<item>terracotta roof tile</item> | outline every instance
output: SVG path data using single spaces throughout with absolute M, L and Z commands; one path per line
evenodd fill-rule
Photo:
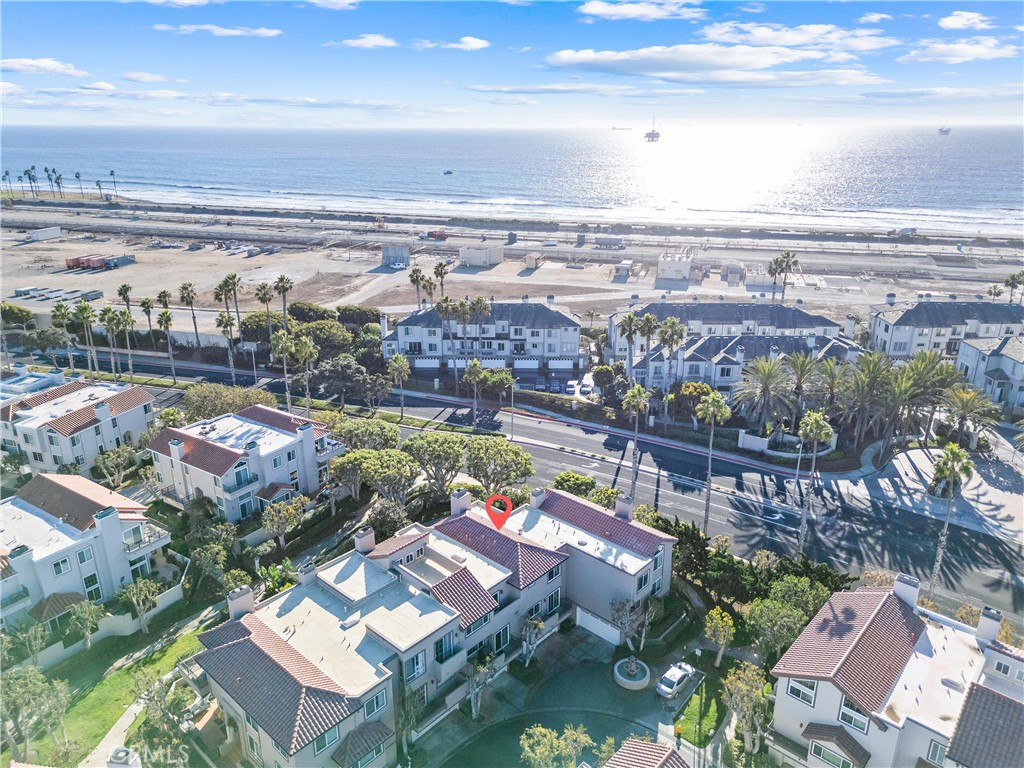
M 548 488 L 546 492 L 546 497 L 539 507 L 542 511 L 571 525 L 595 535 L 644 557 L 652 557 L 665 542 L 674 542 L 675 538 L 634 521 L 628 521 L 613 514 L 601 506 L 582 499 L 566 492 Z
M 121 414 L 154 402 L 155 398 L 142 387 L 134 386 L 107 397 L 99 398 L 90 404 L 63 415 L 46 423 L 49 427 L 65 436 L 70 436 L 82 430 L 100 423 L 95 414 L 94 405 L 101 402 L 108 403 L 111 417 L 116 417 Z
M 76 592 L 69 593 L 53 593 L 42 599 L 28 611 L 29 616 L 42 624 L 63 614 L 70 610 L 73 606 L 86 600 L 85 596 Z
M 14 413 L 19 410 L 32 408 L 47 403 L 74 392 L 92 386 L 88 383 L 80 380 L 70 382 L 27 396 L 5 406 L 0 411 L 0 420 L 7 422 L 11 421 Z
M 313 424 L 314 436 L 319 437 L 329 434 L 326 425 L 320 422 L 302 417 L 262 405 L 252 405 L 234 414 L 238 417 L 254 421 L 269 427 L 291 433 L 295 433 L 301 425 L 308 422 Z
M 451 575 L 434 584 L 430 592 L 436 599 L 460 613 L 460 628 L 464 630 L 474 622 L 498 608 L 498 604 L 467 568 L 463 567 Z
M 146 506 L 102 486 L 84 477 L 76 475 L 40 474 L 34 477 L 17 492 L 17 497 L 80 530 L 86 530 L 93 525 L 93 516 L 101 510 L 111 506 L 119 512 L 145 512 Z
M 332 761 L 345 768 L 349 768 L 383 742 L 387 747 L 387 742 L 394 737 L 394 733 L 385 723 L 378 721 L 362 723 L 345 736 L 338 748 L 331 755 Z
M 282 490 L 293 490 L 291 485 L 287 483 L 272 483 L 263 487 L 256 493 L 256 497 L 268 502 L 272 501 Z
M 667 745 L 643 741 L 638 739 L 628 738 L 605 764 L 605 768 L 690 768 L 682 756 L 672 748 Z
M 401 535 L 392 537 L 376 545 L 374 549 L 367 556 L 372 559 L 380 559 L 389 557 L 396 552 L 411 544 L 426 538 L 427 532 L 422 533 Z
M 972 682 L 967 694 L 947 750 L 947 759 L 967 768 L 1008 768 L 1024 765 L 1024 702 Z
M 988 646 L 989 650 L 1020 660 L 1024 660 L 1024 648 L 1010 645 L 997 641 L 991 641 Z
M 837 724 L 833 725 L 818 723 L 809 723 L 801 734 L 804 739 L 829 742 L 838 747 L 851 761 L 858 768 L 864 768 L 871 757 L 870 752 L 860 745 L 852 735 L 842 726 Z
M 910 658 L 916 643 L 924 630 L 924 624 L 911 607 L 887 590 L 862 588 L 854 592 L 835 593 L 812 620 L 771 671 L 774 676 L 827 680 L 835 684 L 866 713 L 879 712 Z
M 318 736 L 359 709 L 359 699 L 350 696 L 332 679 L 251 613 L 239 619 L 198 636 L 206 649 L 193 658 L 220 687 L 278 743 L 291 755 L 310 743 Z
M 434 526 L 435 530 L 510 570 L 509 584 L 517 589 L 522 590 L 568 559 L 568 555 L 547 549 L 513 533 L 496 531 L 493 526 L 483 522 L 470 513 L 447 518 Z
M 171 458 L 170 441 L 175 438 L 182 440 L 184 444 L 184 463 L 217 476 L 222 476 L 232 468 L 238 460 L 248 455 L 246 452 L 233 449 L 174 428 L 166 428 L 152 440 L 148 446 L 149 450 Z

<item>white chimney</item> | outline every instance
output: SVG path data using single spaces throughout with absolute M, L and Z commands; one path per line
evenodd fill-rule
M 109 403 L 103 401 L 95 403 L 94 407 L 94 412 L 97 419 L 101 422 L 109 420 L 111 416 Z
M 891 306 L 895 304 L 896 298 L 896 293 L 892 292 L 886 293 L 886 304 Z
M 251 588 L 247 585 L 236 588 L 227 594 L 227 606 L 230 620 L 236 620 L 249 613 L 255 612 L 255 599 Z
M 463 514 L 471 508 L 474 500 L 468 489 L 463 488 L 452 493 L 450 497 L 450 516 L 458 516 Z
M 354 538 L 355 551 L 365 555 L 371 553 L 375 547 L 375 534 L 372 526 L 364 526 L 356 531 Z
M 172 438 L 169 442 L 168 446 L 170 452 L 171 458 L 183 461 L 185 450 L 184 442 L 179 438 Z
M 745 351 L 745 347 L 742 345 L 738 345 L 735 350 L 735 356 L 738 364 L 742 364 L 744 361 Z
M 986 606 L 982 611 L 976 631 L 976 637 L 979 641 L 990 642 L 995 640 L 999 631 L 1002 619 L 1001 612 Z
M 522 303 L 529 303 L 529 295 L 527 294 L 523 294 L 521 298 L 522 298 Z
M 917 606 L 920 589 L 920 582 L 918 579 L 900 572 L 894 581 L 893 588 L 893 593 L 906 604 L 913 608 Z
M 389 332 L 389 319 L 387 313 L 381 313 L 380 318 L 381 333 L 382 337 L 386 337 Z
M 630 521 L 633 519 L 633 499 L 629 496 L 620 496 L 616 498 L 615 509 L 615 516 Z
M 764 303 L 765 305 L 766 298 L 766 294 L 763 292 L 761 292 L 758 297 L 758 303 L 763 305 Z
M 808 334 L 806 338 L 807 345 L 810 350 L 815 350 L 816 346 L 816 334 L 812 332 L 813 333 Z
M 771 345 L 769 351 L 769 358 L 773 360 L 779 357 L 779 347 L 776 345 Z
M 297 570 L 297 575 L 299 584 L 306 585 L 314 582 L 317 575 L 317 571 L 315 563 L 312 560 L 300 566 Z
M 639 295 L 637 294 L 632 294 L 630 298 L 630 302 L 629 305 L 631 307 L 636 305 L 639 301 Z
M 548 294 L 547 297 L 547 304 L 549 305 L 553 305 L 555 300 L 555 296 L 552 294 Z
M 530 506 L 534 508 L 538 508 L 542 505 L 546 498 L 546 488 L 536 488 L 531 491 L 530 500 Z
M 852 338 L 855 331 L 856 319 L 854 315 L 848 314 L 845 319 L 843 330 L 844 335 Z

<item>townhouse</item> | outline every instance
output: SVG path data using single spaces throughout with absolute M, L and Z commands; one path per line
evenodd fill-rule
M 976 629 L 918 607 L 919 581 L 901 573 L 892 589 L 868 588 L 834 594 L 773 668 L 777 682 L 773 718 L 768 741 L 770 754 L 779 763 L 796 766 L 846 768 L 961 765 L 974 767 L 1019 765 L 1024 748 L 1024 652 L 995 641 L 1002 615 L 986 607 Z M 979 723 L 985 712 L 993 719 Z
M 1001 405 L 1012 415 L 1024 408 L 1024 337 L 1008 336 L 1003 338 L 965 339 L 960 345 L 955 364 L 971 386 L 986 393 L 994 403 Z
M 0 370 L 0 408 L 5 406 L 25 396 L 66 383 L 64 372 L 60 369 L 52 369 L 46 372 L 31 371 L 25 363 L 13 363 L 10 367 Z
M 181 507 L 197 497 L 208 497 L 229 522 L 239 522 L 253 516 L 272 503 L 290 498 L 294 494 L 314 495 L 327 480 L 330 460 L 343 452 L 344 446 L 330 437 L 324 424 L 257 404 L 234 414 L 227 414 L 179 428 L 166 428 L 149 443 L 162 495 L 170 502 Z
M 110 600 L 121 587 L 136 580 L 160 575 L 171 580 L 177 569 L 160 551 L 170 543 L 170 532 L 144 517 L 145 506 L 77 475 L 38 474 L 0 506 L 3 523 L 0 548 L 1 625 L 10 627 L 31 617 L 53 633 L 65 625 L 70 611 L 78 602 Z
M 125 444 L 132 445 L 155 420 L 153 407 L 154 397 L 139 386 L 102 382 L 87 382 L 78 376 L 71 380 L 12 400 L 0 408 L 0 437 L 4 451 L 24 453 L 26 462 L 34 472 L 52 472 L 63 466 L 76 466 L 83 475 L 90 470 L 101 453 Z
M 479 359 L 485 368 L 502 367 L 524 371 L 551 370 L 578 370 L 586 365 L 586 351 L 580 348 L 580 320 L 576 315 L 555 306 L 552 295 L 546 303 L 532 302 L 524 295 L 521 302 L 495 302 L 492 297 L 487 315 L 471 317 L 464 323 L 454 316 L 443 319 L 435 307 L 419 309 L 401 320 L 391 330 L 386 316 L 382 318 L 383 355 L 386 360 L 399 353 L 407 357 L 414 369 L 462 368 L 472 359 Z
M 951 295 L 948 300 L 934 300 L 927 298 L 914 302 L 895 302 L 895 294 L 890 294 L 886 304 L 871 306 L 868 319 L 869 348 L 881 352 L 894 359 L 907 359 L 921 351 L 935 351 L 952 362 L 957 359 L 961 344 L 966 339 L 999 339 L 1020 335 L 1024 330 L 1024 307 L 1018 304 L 1000 303 L 979 300 L 962 301 Z
M 634 738 L 627 738 L 605 764 L 603 768 L 690 768 L 680 753 L 671 747 L 664 744 L 645 741 Z M 590 768 L 588 763 L 581 763 L 580 768 Z

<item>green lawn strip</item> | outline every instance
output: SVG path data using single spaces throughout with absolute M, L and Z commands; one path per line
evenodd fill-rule
M 187 383 L 180 382 L 174 383 L 173 379 L 154 376 L 137 374 L 130 376 L 126 373 L 120 376 L 100 371 L 98 375 L 94 372 L 90 373 L 85 369 L 76 369 L 76 372 L 89 379 L 96 378 L 103 381 L 114 381 L 126 383 L 184 389 L 190 386 L 191 382 Z M 47 366 L 30 365 L 29 369 L 38 372 L 48 372 L 53 369 Z M 71 373 L 70 368 L 61 368 L 66 375 Z
M 687 657 L 686 661 L 695 667 L 704 671 L 706 676 L 703 682 L 703 700 L 699 688 L 694 693 L 676 722 L 677 732 L 681 729 L 682 738 L 700 748 L 707 746 L 727 715 L 727 707 L 723 698 L 722 685 L 724 678 L 736 662 L 728 657 L 724 657 L 718 670 L 713 667 L 714 653 L 706 652 L 700 657 L 693 655 Z

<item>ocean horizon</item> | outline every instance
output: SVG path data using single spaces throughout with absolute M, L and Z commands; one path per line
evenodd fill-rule
M 45 197 L 49 194 L 43 167 L 59 168 L 66 190 L 78 191 L 77 171 L 85 194 L 97 193 L 96 180 L 112 192 L 112 168 L 120 196 L 162 203 L 448 217 L 508 218 L 695 226 L 860 230 L 910 227 L 953 234 L 1020 236 L 1024 226 L 1024 143 L 1018 126 L 963 126 L 941 136 L 936 127 L 715 126 L 662 126 L 658 143 L 644 142 L 647 126 L 624 130 L 425 130 L 352 131 L 179 128 L 2 127 L 3 170 L 9 170 L 14 188 L 22 170 L 34 165 Z

